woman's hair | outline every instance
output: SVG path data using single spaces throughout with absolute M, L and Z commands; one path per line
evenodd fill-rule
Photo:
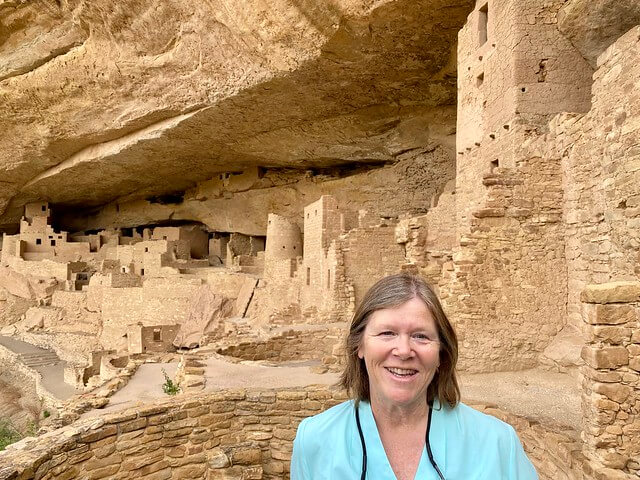
M 354 315 L 346 341 L 346 366 L 339 383 L 357 400 L 370 400 L 369 380 L 364 360 L 358 357 L 358 351 L 362 344 L 364 331 L 373 312 L 378 310 L 397 307 L 414 298 L 418 298 L 424 302 L 432 316 L 436 325 L 440 342 L 439 358 L 440 365 L 427 389 L 427 401 L 431 403 L 436 397 L 442 405 L 446 402 L 452 408 L 459 402 L 460 392 L 455 370 L 458 356 L 458 347 L 457 336 L 436 295 L 428 284 L 419 277 L 404 273 L 384 277 L 370 288 L 360 303 Z

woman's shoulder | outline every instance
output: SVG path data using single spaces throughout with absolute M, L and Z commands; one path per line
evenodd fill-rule
M 306 418 L 299 424 L 297 433 L 294 441 L 291 465 L 291 478 L 297 480 L 306 479 L 353 478 L 350 460 L 352 428 L 354 412 L 353 401 L 346 401 L 314 416 Z M 349 473 L 345 474 L 345 468 Z
M 347 422 L 353 411 L 353 400 L 349 400 L 334 406 L 316 415 L 303 419 L 299 427 L 299 432 L 302 432 L 305 436 L 310 434 L 314 436 L 323 434 L 325 431 L 334 432 L 338 426 Z

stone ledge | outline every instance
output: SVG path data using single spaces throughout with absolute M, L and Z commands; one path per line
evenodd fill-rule
M 620 281 L 600 284 L 587 285 L 581 294 L 581 301 L 585 303 L 607 304 L 612 303 L 627 303 L 640 301 L 640 282 L 632 281 Z

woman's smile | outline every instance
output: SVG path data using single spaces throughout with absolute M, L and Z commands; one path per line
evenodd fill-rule
M 411 369 L 397 368 L 391 367 L 385 367 L 387 371 L 388 371 L 393 375 L 397 377 L 406 378 L 414 377 L 417 372 L 417 370 Z

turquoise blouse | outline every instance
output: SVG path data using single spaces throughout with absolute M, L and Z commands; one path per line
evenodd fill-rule
M 513 428 L 496 418 L 479 412 L 461 403 L 452 409 L 440 406 L 436 400 L 434 407 L 430 436 L 430 443 L 434 459 L 446 480 L 538 480 L 536 471 L 527 457 Z M 294 443 L 291 464 L 291 480 L 360 480 L 362 468 L 362 448 L 356 424 L 353 400 L 338 405 L 318 415 L 305 419 L 300 423 Z M 360 402 L 360 419 L 367 450 L 367 480 L 397 480 L 386 456 L 369 403 Z M 415 480 L 440 480 L 429 460 L 425 448 L 422 453 Z

